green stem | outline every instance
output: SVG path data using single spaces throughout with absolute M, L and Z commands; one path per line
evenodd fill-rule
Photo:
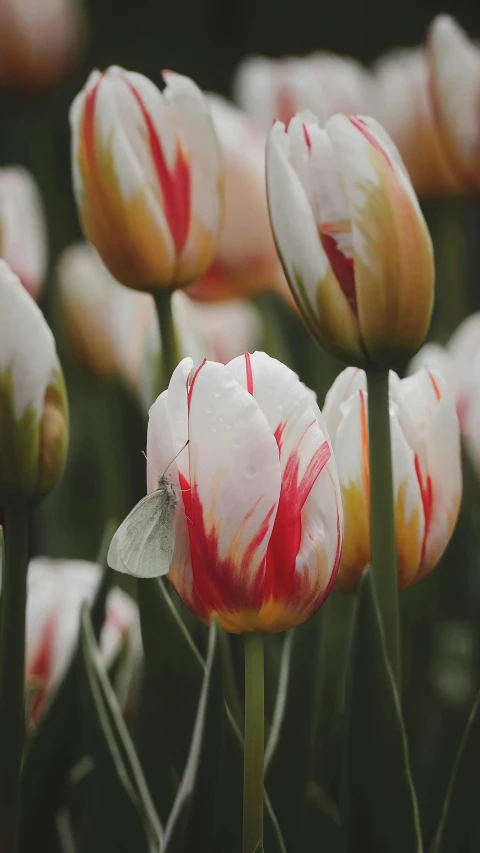
M 164 288 L 159 290 L 155 296 L 155 302 L 160 329 L 161 345 L 160 388 L 160 392 L 167 388 L 172 374 L 178 363 L 176 339 L 171 303 L 173 292 L 171 289 Z
M 380 611 L 388 656 L 397 686 L 400 679 L 400 644 L 396 539 L 394 496 L 389 413 L 389 380 L 388 371 L 378 372 L 369 371 L 367 375 L 369 431 L 370 492 L 371 548 L 373 577 Z
M 28 535 L 29 513 L 25 510 L 7 510 L 5 514 L 5 535 L 6 557 L 2 581 L 0 636 L 0 853 L 17 853 L 20 812 L 20 773 L 24 736 L 25 621 L 26 595 L 26 583 L 29 551 L 28 546 Z
M 264 777 L 264 639 L 261 632 L 245 633 L 245 728 L 244 751 L 244 791 L 243 814 L 243 853 L 254 853 L 259 843 L 263 843 Z

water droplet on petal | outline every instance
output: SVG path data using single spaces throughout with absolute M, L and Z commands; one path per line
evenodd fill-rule
M 238 441 L 234 441 L 233 444 L 233 448 L 236 450 L 240 449 L 240 443 Z
M 278 405 L 278 409 L 281 413 L 284 409 L 284 404 L 281 402 L 279 402 Z
M 214 414 L 213 413 L 213 408 L 209 406 L 205 408 L 205 414 L 210 415 Z
M 215 390 L 213 393 L 214 398 L 219 399 L 221 396 L 221 392 L 219 390 Z
M 257 470 L 256 466 L 250 463 L 245 466 L 244 473 L 245 477 L 249 479 L 253 479 L 257 474 Z

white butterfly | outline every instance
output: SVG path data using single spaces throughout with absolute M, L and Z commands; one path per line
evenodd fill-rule
M 134 507 L 113 536 L 107 556 L 108 565 L 114 570 L 142 578 L 158 577 L 168 573 L 173 555 L 175 542 L 175 512 L 179 497 L 165 475 L 159 478 L 157 489 L 145 497 Z

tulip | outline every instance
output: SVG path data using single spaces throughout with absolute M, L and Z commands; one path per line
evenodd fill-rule
M 439 129 L 452 164 L 463 183 L 477 193 L 480 189 L 479 132 L 478 102 L 480 95 L 480 50 L 468 37 L 453 18 L 443 14 L 437 16 L 430 26 L 427 42 L 431 88 Z
M 301 110 L 308 109 L 317 115 L 322 126 L 333 114 L 365 112 L 368 108 L 371 96 L 371 79 L 369 73 L 356 60 L 324 52 L 317 52 L 301 58 L 291 57 L 276 60 L 256 56 L 247 58 L 240 65 L 235 78 L 235 95 L 240 106 L 260 125 L 268 131 L 275 120 L 283 122 L 287 128 L 291 119 Z
M 476 393 L 476 389 L 478 385 L 478 363 L 477 358 L 480 354 L 480 311 L 466 318 L 458 327 L 445 348 L 436 343 L 428 343 L 419 351 L 409 366 L 409 373 L 413 373 L 423 367 L 434 370 L 442 376 L 449 385 L 455 399 L 459 421 L 463 432 L 470 418 L 469 412 Z
M 17 89 L 36 90 L 55 85 L 70 71 L 78 54 L 83 32 L 82 13 L 80 0 L 0 0 L 0 84 L 6 87 Z
M 459 181 L 452 170 L 435 118 L 429 84 L 427 58 L 422 48 L 393 51 L 380 59 L 375 65 L 375 77 L 376 99 L 375 115 L 398 147 L 417 194 L 422 197 L 435 197 L 454 194 L 459 191 Z
M 27 611 L 26 684 L 30 697 L 28 708 L 28 719 L 30 726 L 37 723 L 66 672 L 76 645 L 79 629 L 81 609 L 84 603 L 92 603 L 101 575 L 100 566 L 84 561 L 56 560 L 37 558 L 30 562 L 27 583 Z M 100 646 L 104 662 L 107 667 L 113 662 L 122 648 L 130 647 L 138 660 L 141 650 L 137 610 L 132 599 L 117 587 L 110 591 L 107 599 L 105 617 L 100 639 Z
M 401 381 L 395 373 L 390 372 L 390 418 L 395 504 L 398 580 L 399 587 L 404 588 L 420 580 L 436 565 L 449 541 L 457 519 L 461 498 L 461 463 L 459 426 L 452 394 L 443 378 L 425 368 Z M 371 557 L 369 517 L 370 488 L 369 469 L 367 396 L 366 376 L 362 370 L 347 368 L 338 377 L 327 395 L 324 411 L 325 421 L 331 436 L 340 479 L 345 517 L 344 546 L 337 584 L 345 591 L 354 591 L 365 568 L 369 565 Z
M 263 353 L 238 357 L 225 366 L 205 360 L 192 376 L 192 360 L 184 359 L 174 372 L 167 391 L 160 395 L 150 412 L 147 445 L 147 484 L 149 493 L 157 487 L 157 472 L 168 471 L 172 486 L 181 490 L 176 515 L 175 548 L 168 577 L 184 602 L 197 617 L 208 623 L 214 617 L 229 632 L 282 631 L 304 622 L 322 605 L 335 580 L 342 546 L 342 510 L 336 469 L 326 429 L 313 395 L 288 368 Z
M 243 113 L 225 100 L 215 95 L 207 95 L 208 100 L 217 134 L 221 145 L 225 178 L 225 218 L 214 261 L 204 277 L 189 288 L 188 293 L 192 298 L 211 301 L 229 299 L 233 297 L 249 298 L 271 288 L 276 289 L 283 295 L 290 295 L 276 251 L 269 220 L 265 184 L 265 133 Z
M 61 257 L 58 266 L 58 274 L 64 323 L 69 345 L 79 364 L 91 374 L 102 377 L 121 376 L 136 387 L 139 383 L 143 349 L 148 328 L 155 319 L 154 304 L 150 295 L 123 287 L 110 274 L 93 248 L 87 244 L 77 244 L 67 249 Z
M 46 272 L 47 262 L 47 238 L 45 217 L 41 197 L 36 183 L 32 175 L 24 167 L 15 166 L 0 169 L 0 255 L 7 263 L 33 298 L 38 300 Z
M 53 336 L 40 310 L 4 261 L 0 261 L 0 373 L 0 393 L 2 402 L 0 418 L 0 507 L 27 507 L 40 501 L 57 482 L 63 469 L 66 454 L 68 427 L 67 401 L 63 376 L 56 351 Z
M 278 121 L 271 130 L 267 150 L 267 186 L 272 227 L 289 284 L 304 320 L 318 341 L 335 355 L 355 365 L 383 369 L 406 362 L 422 344 L 429 326 L 433 301 L 433 257 L 430 237 L 411 184 L 397 150 L 381 126 L 372 118 L 338 115 L 328 121 L 323 131 L 313 115 L 306 113 L 295 116 L 287 129 Z
M 73 173 L 76 198 L 85 231 L 113 276 L 124 285 L 154 293 L 166 288 L 185 285 L 202 276 L 213 261 L 223 210 L 222 174 L 219 147 L 206 101 L 192 80 L 171 72 L 165 72 L 166 87 L 162 93 L 144 76 L 111 66 L 104 74 L 94 71 L 73 104 L 71 111 Z

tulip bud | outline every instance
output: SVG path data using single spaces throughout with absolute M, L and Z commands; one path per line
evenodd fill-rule
M 270 132 L 267 150 L 267 186 L 272 226 L 286 275 L 303 318 L 317 340 L 335 355 L 355 365 L 382 368 L 405 363 L 422 344 L 429 326 L 433 302 L 434 267 L 431 240 L 414 191 L 397 150 L 381 126 L 371 118 L 337 115 L 330 119 L 323 131 L 311 114 L 299 114 L 292 120 L 287 131 L 278 121 Z
M 424 577 L 436 565 L 449 541 L 457 519 L 461 498 L 461 463 L 459 426 L 452 394 L 443 378 L 425 369 L 401 381 L 395 373 L 390 372 L 390 417 L 397 545 L 398 583 L 401 588 L 409 586 Z M 347 368 L 337 378 L 327 395 L 324 411 L 325 419 L 332 441 L 340 479 L 345 517 L 345 539 L 338 579 L 339 586 L 346 591 L 355 591 L 362 572 L 371 561 L 369 510 L 370 492 L 369 467 L 367 387 L 365 372 L 354 368 Z
M 43 498 L 56 483 L 63 469 L 67 448 L 68 420 L 66 390 L 52 334 L 39 309 L 4 261 L 0 261 L 0 461 L 0 507 L 22 507 L 34 504 Z
M 324 423 L 313 395 L 288 368 L 261 352 L 236 358 L 225 366 L 205 360 L 192 375 L 192 360 L 184 359 L 174 372 L 169 387 L 151 407 L 147 443 L 147 491 L 157 488 L 156 472 L 168 469 L 172 487 L 180 489 L 175 516 L 175 549 L 168 577 L 183 600 L 197 617 L 207 622 L 216 617 L 227 631 L 238 633 L 260 630 L 268 632 L 282 631 L 304 622 L 321 606 L 336 579 L 342 544 L 342 509 L 335 463 Z
M 84 561 L 56 560 L 37 558 L 30 562 L 27 579 L 28 589 L 26 619 L 26 685 L 30 698 L 28 705 L 28 721 L 30 725 L 37 723 L 45 708 L 65 674 L 77 641 L 82 604 L 92 602 L 101 576 L 100 566 Z M 110 591 L 107 599 L 104 623 L 100 639 L 100 646 L 105 665 L 110 665 L 124 644 L 132 645 L 137 661 L 141 654 L 141 645 L 137 610 L 131 598 L 119 589 L 115 588 Z
M 165 72 L 166 87 L 162 93 L 144 76 L 111 66 L 105 73 L 93 72 L 84 89 L 74 101 L 71 111 L 73 173 L 76 198 L 85 231 L 113 276 L 126 286 L 155 293 L 161 287 L 183 286 L 202 276 L 213 261 L 223 213 L 223 181 L 219 146 L 206 101 L 192 80 L 171 72 Z
M 80 0 L 0 0 L 0 84 L 17 89 L 36 90 L 58 84 L 71 69 L 77 56 L 83 33 L 82 13 Z
M 269 221 L 265 182 L 265 133 L 225 99 L 215 95 L 207 95 L 215 127 L 221 146 L 225 179 L 225 218 L 214 261 L 204 277 L 187 289 L 193 299 L 208 301 L 253 297 L 268 289 L 275 289 L 290 299 L 290 293 L 277 255 Z
M 480 50 L 468 37 L 453 18 L 443 14 L 437 16 L 430 26 L 427 43 L 427 53 L 429 61 L 431 90 L 438 124 L 450 160 L 458 175 L 466 186 L 477 192 L 480 190 L 480 166 L 478 154 L 478 144 L 480 121 L 478 113 L 478 104 L 480 96 Z
M 326 52 L 317 52 L 301 58 L 293 57 L 274 59 L 259 56 L 249 57 L 240 64 L 235 78 L 235 93 L 237 102 L 247 114 L 268 131 L 276 119 L 283 122 L 287 128 L 291 119 L 301 110 L 310 110 L 318 116 L 321 126 L 335 113 L 364 113 L 370 101 L 371 77 L 369 72 L 353 59 Z
M 38 300 L 45 276 L 47 264 L 47 238 L 45 217 L 41 197 L 36 183 L 32 175 L 22 167 L 17 166 L 0 169 L 0 257 L 4 259 L 33 298 Z
M 121 376 L 134 385 L 138 385 L 145 338 L 151 322 L 158 328 L 153 301 L 150 295 L 123 287 L 112 277 L 93 248 L 87 244 L 77 244 L 67 249 L 60 258 L 58 271 L 63 319 L 69 346 L 80 365 L 90 373 L 102 377 Z
M 459 181 L 452 170 L 435 117 L 429 85 L 427 57 L 422 49 L 392 51 L 380 59 L 375 65 L 375 77 L 376 101 L 375 114 L 398 148 L 417 194 L 422 197 L 438 197 L 459 192 Z

